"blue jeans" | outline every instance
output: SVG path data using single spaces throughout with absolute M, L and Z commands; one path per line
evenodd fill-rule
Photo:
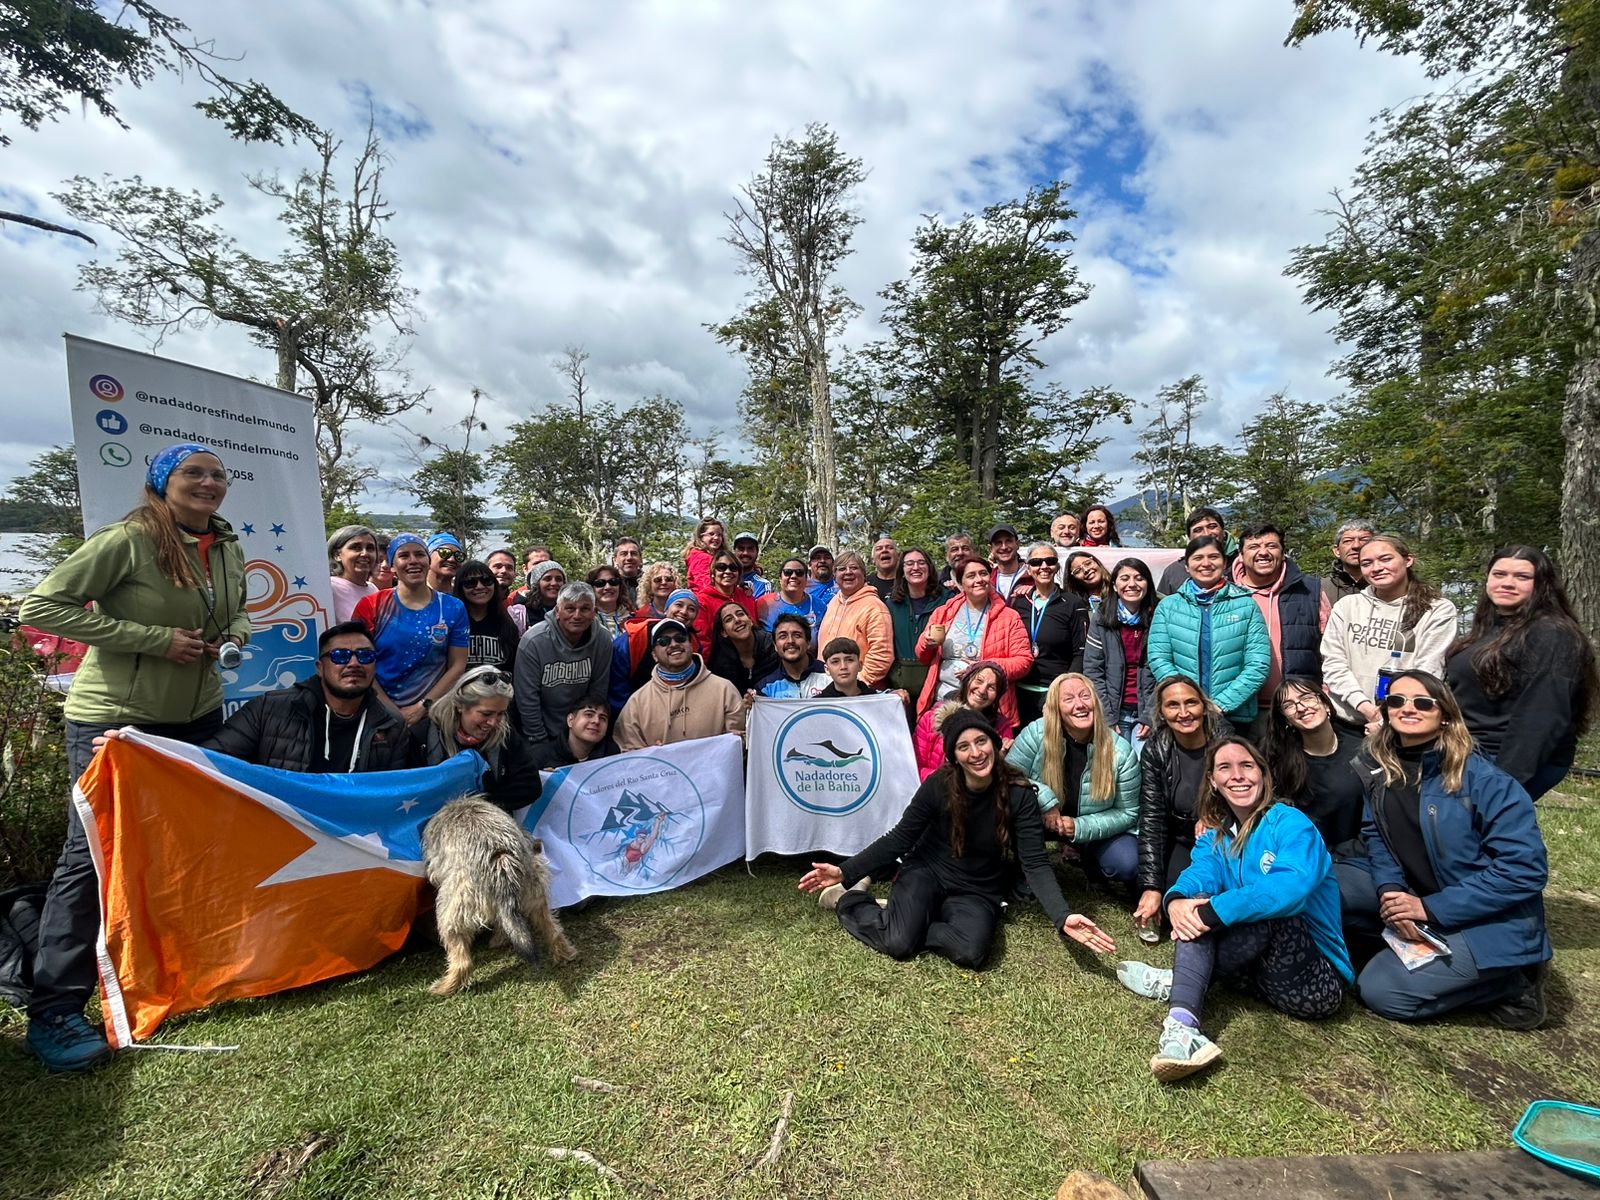
M 1362 970 L 1356 982 L 1362 1002 L 1380 1016 L 1400 1022 L 1428 1019 L 1465 1007 L 1486 1005 L 1511 997 L 1527 986 L 1527 977 L 1520 967 L 1478 969 L 1466 939 L 1458 933 L 1446 936 L 1452 955 L 1433 959 L 1414 971 L 1408 971 L 1398 956 L 1385 946 Z
M 1070 843 L 1078 852 L 1086 873 L 1094 881 L 1131 887 L 1137 878 L 1138 856 L 1137 840 L 1132 833 L 1123 833 L 1093 842 L 1074 842 Z
M 1136 756 L 1139 753 L 1146 739 L 1134 737 L 1134 730 L 1141 723 L 1136 709 L 1124 708 L 1116 722 L 1116 730 L 1120 736 L 1130 743 Z

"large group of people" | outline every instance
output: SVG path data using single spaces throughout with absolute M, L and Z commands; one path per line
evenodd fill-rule
M 1533 1028 L 1545 1020 L 1544 973 L 1552 954 L 1540 899 L 1548 871 L 1533 802 L 1567 774 L 1596 692 L 1595 656 L 1545 552 L 1521 545 L 1495 552 L 1467 629 L 1400 537 L 1351 520 L 1336 530 L 1326 574 L 1297 564 L 1281 528 L 1263 520 L 1231 532 L 1215 508 L 1190 513 L 1181 555 L 1158 579 L 1103 505 L 1056 517 L 1047 538 L 1029 542 L 1010 524 L 946 540 L 941 558 L 881 535 L 866 552 L 827 546 L 763 562 L 759 537 L 703 518 L 682 551 L 652 562 L 635 539 L 618 539 L 610 560 L 569 572 L 543 545 L 470 557 L 456 536 L 342 527 L 328 541 L 334 612 L 309 679 L 249 701 L 224 720 L 218 660 L 249 639 L 242 551 L 221 511 L 230 479 L 216 453 L 191 442 L 154 457 L 138 508 L 91 538 L 32 592 L 22 619 L 90 647 L 66 698 L 68 770 L 79 776 L 98 745 L 128 725 L 284 770 L 342 773 L 438 764 L 467 749 L 483 756 L 486 794 L 510 812 L 539 798 L 541 771 L 621 752 L 741 731 L 756 698 L 843 700 L 886 692 L 901 698 L 922 784 L 895 828 L 844 864 L 816 862 L 801 880 L 861 943 L 898 958 L 930 950 L 976 970 L 988 963 L 1006 906 L 1036 898 L 1062 935 L 1101 954 L 1116 950 L 1110 935 L 1068 905 L 1050 857 L 1125 900 L 1138 939 L 1176 941 L 1172 969 L 1124 960 L 1116 973 L 1127 989 L 1168 1005 L 1151 1070 L 1162 1080 L 1194 1073 L 1221 1056 L 1201 1027 L 1210 987 L 1236 987 L 1297 1019 L 1328 1017 L 1351 990 L 1375 1013 L 1408 1021 L 1475 1005 L 1509 1028 Z M 82 1012 L 93 986 L 97 910 L 92 853 L 74 820 L 44 906 L 27 1042 L 52 1070 L 83 1069 L 109 1052 Z

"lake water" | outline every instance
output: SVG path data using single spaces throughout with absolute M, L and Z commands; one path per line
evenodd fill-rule
M 0 533 L 0 593 L 9 593 L 18 597 L 30 590 L 43 576 L 41 565 L 37 559 L 23 549 L 24 542 L 37 535 L 14 533 Z

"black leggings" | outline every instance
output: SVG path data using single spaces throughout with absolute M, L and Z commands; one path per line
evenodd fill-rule
M 979 970 L 989 956 L 1000 915 L 999 903 L 979 894 L 948 892 L 931 868 L 912 864 L 902 868 L 893 885 L 887 908 L 880 908 L 875 899 L 865 892 L 847 891 L 840 900 L 837 911 L 841 925 L 862 943 L 897 960 L 909 959 L 925 949 L 938 953 L 960 966 Z
M 1192 941 L 1176 942 L 1171 1007 L 1187 1009 L 1198 1021 L 1203 1015 L 1204 998 L 1213 976 L 1287 1014 L 1300 1019 L 1321 1019 L 1333 1015 L 1342 1004 L 1344 981 L 1330 961 L 1320 952 L 1302 915 L 1294 915 L 1221 928 Z

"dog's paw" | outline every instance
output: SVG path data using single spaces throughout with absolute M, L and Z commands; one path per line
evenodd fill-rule
M 562 965 L 572 962 L 578 957 L 578 953 L 571 943 L 564 940 L 552 948 L 551 955 L 552 961 L 557 965 Z

